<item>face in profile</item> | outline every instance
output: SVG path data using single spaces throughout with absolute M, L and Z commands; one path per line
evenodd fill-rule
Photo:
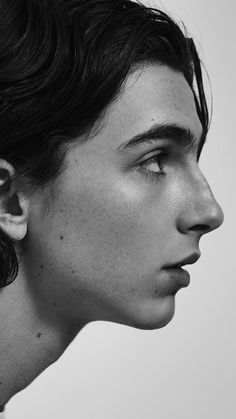
M 132 73 L 128 78 L 118 98 L 108 108 L 99 131 L 85 143 L 73 145 L 67 155 L 67 168 L 54 183 L 35 195 L 32 199 L 28 230 L 28 258 L 31 262 L 28 267 L 30 276 L 40 279 L 31 283 L 35 298 L 42 297 L 52 309 L 57 317 L 73 322 L 103 320 L 126 324 L 137 328 L 150 329 L 164 327 L 174 316 L 176 292 L 189 284 L 189 276 L 180 266 L 196 262 L 200 256 L 199 243 L 201 236 L 219 227 L 223 220 L 222 211 L 215 199 L 210 188 L 199 167 L 199 159 L 204 141 L 202 127 L 196 111 L 193 94 L 183 75 L 167 67 L 156 64 L 147 66 Z

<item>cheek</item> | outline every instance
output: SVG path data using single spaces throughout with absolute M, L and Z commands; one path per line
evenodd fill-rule
M 168 237 L 166 205 L 157 202 L 157 198 L 147 197 L 147 188 L 141 188 L 136 182 L 113 181 L 108 184 L 104 183 L 102 187 L 95 183 L 77 194 L 66 194 L 65 199 L 61 201 L 61 211 L 56 222 L 60 229 L 55 228 L 57 235 L 62 234 L 65 239 L 60 244 L 60 253 L 73 265 L 91 269 L 98 270 L 104 274 L 106 270 L 109 274 L 117 272 L 126 274 L 130 272 L 141 274 L 149 266 L 157 265 L 158 257 L 162 258 L 163 242 Z
M 112 262 L 120 258 L 124 259 L 128 254 L 132 253 L 137 243 L 137 239 L 145 230 L 145 222 L 141 231 L 139 231 L 142 214 L 139 202 L 133 198 L 136 192 L 132 191 L 133 196 L 121 194 L 118 188 L 113 185 L 100 188 L 95 185 L 85 192 L 67 199 L 67 203 L 61 215 L 61 220 L 60 224 L 64 225 L 65 231 L 74 249 L 84 249 L 84 253 L 90 259 L 98 258 L 102 260 L 107 259 Z

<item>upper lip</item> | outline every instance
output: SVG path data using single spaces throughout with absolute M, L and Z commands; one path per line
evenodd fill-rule
M 196 263 L 198 259 L 199 259 L 201 255 L 200 252 L 195 252 L 193 253 L 187 257 L 175 263 L 173 263 L 167 266 L 164 267 L 166 268 L 179 268 L 185 265 L 192 264 Z

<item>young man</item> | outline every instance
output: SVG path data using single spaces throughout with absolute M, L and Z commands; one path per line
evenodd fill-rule
M 0 116 L 1 126 L 0 159 L 0 247 L 1 251 L 0 332 L 0 404 L 4 405 L 17 393 L 29 385 L 38 375 L 59 358 L 80 330 L 88 323 L 97 320 L 111 321 L 142 329 L 153 329 L 165 326 L 173 318 L 176 292 L 189 284 L 189 274 L 181 267 L 196 262 L 200 256 L 199 243 L 201 236 L 219 227 L 223 221 L 223 213 L 199 167 L 198 162 L 209 127 L 208 112 L 203 88 L 200 63 L 194 44 L 168 16 L 161 12 L 126 0 L 9 0 L 1 1 L 0 26 L 4 31 L 0 32 Z

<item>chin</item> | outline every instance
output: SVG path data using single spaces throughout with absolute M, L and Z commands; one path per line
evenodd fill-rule
M 140 307 L 136 308 L 133 313 L 129 312 L 129 318 L 125 319 L 127 320 L 121 323 L 137 329 L 148 330 L 152 330 L 159 329 L 164 327 L 173 319 L 175 311 L 175 300 L 173 295 L 172 295 L 161 298 L 163 299 L 160 302 L 156 301 L 154 303 L 149 301 L 144 304 Z

